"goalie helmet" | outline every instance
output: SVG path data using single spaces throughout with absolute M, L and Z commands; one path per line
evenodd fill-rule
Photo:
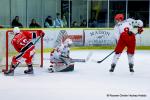
M 14 27 L 13 32 L 15 34 L 20 33 L 20 31 L 19 27 Z
M 115 20 L 119 21 L 123 21 L 124 19 L 124 15 L 122 14 L 116 14 L 114 18 Z
M 70 40 L 69 38 L 64 41 L 64 46 L 66 46 L 70 47 L 72 44 L 73 43 L 71 39 Z

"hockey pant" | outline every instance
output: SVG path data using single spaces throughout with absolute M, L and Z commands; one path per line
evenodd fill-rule
M 24 51 L 25 52 L 20 52 L 18 55 L 13 57 L 12 62 L 13 65 L 16 65 L 25 61 L 27 65 L 31 65 L 32 63 L 32 59 L 35 53 L 35 46 L 33 45 L 31 46 Z
M 133 59 L 135 50 L 136 42 L 135 35 L 134 34 L 130 34 L 130 35 L 126 32 L 124 32 L 121 34 L 116 47 L 115 50 L 115 55 L 114 55 L 112 63 L 115 64 L 116 64 L 124 48 L 127 47 L 127 52 L 128 60 L 129 64 L 134 64 L 134 63 Z

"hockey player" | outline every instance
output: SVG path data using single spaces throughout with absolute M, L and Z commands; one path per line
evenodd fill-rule
M 115 27 L 114 27 L 116 39 L 117 40 L 117 44 L 115 50 L 115 54 L 112 61 L 111 68 L 109 71 L 109 72 L 113 72 L 119 58 L 124 48 L 127 47 L 127 53 L 129 66 L 129 70 L 130 72 L 134 72 L 133 65 L 134 67 L 134 60 L 133 60 L 135 49 L 136 43 L 135 34 L 132 30 L 134 27 L 137 27 L 137 32 L 136 34 L 141 34 L 143 31 L 143 22 L 140 20 L 135 20 L 130 18 L 126 20 L 124 20 L 124 15 L 122 14 L 117 14 L 114 19 L 115 19 L 116 23 Z
M 44 37 L 44 33 L 43 31 L 39 31 L 36 33 L 32 33 L 28 31 L 23 31 L 22 33 L 18 27 L 14 27 L 13 32 L 14 36 L 11 42 L 11 43 L 19 54 L 16 56 L 15 56 L 12 58 L 11 67 L 8 71 L 4 72 L 5 75 L 10 75 L 8 76 L 12 75 L 10 76 L 14 75 L 14 71 L 15 69 L 19 64 L 20 63 L 23 61 L 25 61 L 28 67 L 28 69 L 23 72 L 26 74 L 33 74 L 33 72 L 32 59 L 35 53 L 35 47 L 32 41 L 32 39 L 35 39 L 39 37 Z
M 74 69 L 74 65 L 71 61 L 70 54 L 69 56 L 70 52 L 70 47 L 72 44 L 72 40 L 68 38 L 68 39 L 65 40 L 64 43 L 63 43 L 59 46 L 54 49 L 53 50 L 50 54 L 50 60 L 51 64 L 49 69 L 48 67 L 49 72 L 62 72 L 73 71 Z

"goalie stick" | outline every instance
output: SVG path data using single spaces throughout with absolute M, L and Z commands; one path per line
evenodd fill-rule
M 86 59 L 71 59 L 71 62 L 87 62 L 91 57 L 93 53 L 94 52 L 89 52 L 88 57 L 87 55 Z
M 78 62 L 86 62 L 86 59 L 73 59 L 71 58 L 69 59 L 71 63 Z M 44 60 L 50 60 L 50 58 L 44 58 Z
M 90 52 L 85 59 L 74 59 L 70 58 L 70 62 L 72 63 L 77 62 L 87 62 L 91 57 L 93 53 L 94 52 Z M 44 60 L 51 60 L 48 58 L 44 58 Z
M 71 64 L 72 63 L 77 62 L 86 62 L 86 60 L 84 59 L 70 59 Z

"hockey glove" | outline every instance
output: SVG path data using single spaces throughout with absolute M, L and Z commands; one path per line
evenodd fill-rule
M 128 34 L 131 35 L 134 33 L 131 31 L 129 31 Z
M 138 27 L 138 34 L 141 34 L 143 32 L 143 28 L 142 27 Z
M 40 32 L 40 36 L 43 37 L 44 37 L 45 33 L 41 30 Z

